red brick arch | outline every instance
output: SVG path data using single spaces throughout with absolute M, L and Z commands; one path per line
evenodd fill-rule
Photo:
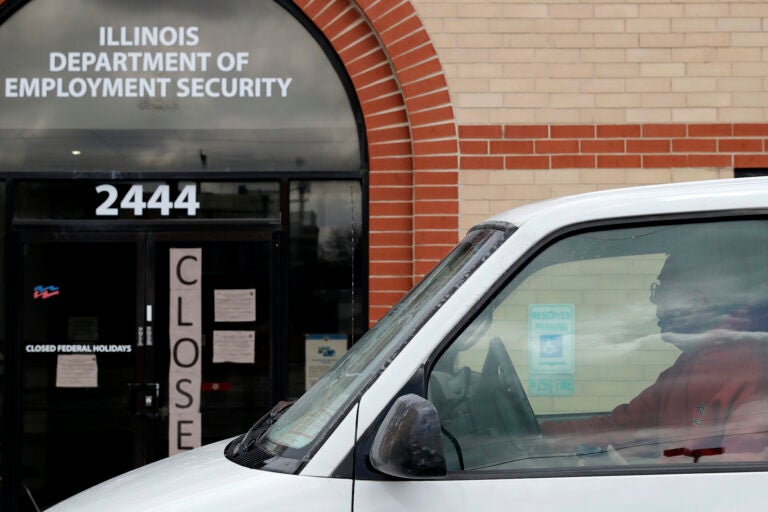
M 323 33 L 333 46 L 350 76 L 362 108 L 368 144 L 370 173 L 370 265 L 369 319 L 374 324 L 458 239 L 458 152 L 457 131 L 446 80 L 435 49 L 425 28 L 409 0 L 293 0 Z

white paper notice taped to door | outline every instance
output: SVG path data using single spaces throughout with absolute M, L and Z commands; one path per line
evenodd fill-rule
M 219 289 L 214 291 L 214 322 L 251 322 L 256 320 L 256 289 Z
M 213 363 L 222 363 L 226 362 L 239 363 L 247 363 L 251 364 L 255 363 L 255 333 L 252 331 L 229 331 L 215 330 L 213 333 Z
M 56 381 L 56 387 L 63 388 L 93 388 L 98 387 L 98 367 L 96 355 L 82 354 L 59 354 L 57 358 Z

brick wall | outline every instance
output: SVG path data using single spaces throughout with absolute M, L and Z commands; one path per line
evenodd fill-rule
M 763 122 L 766 118 L 768 61 L 768 2 L 741 0 L 722 2 L 687 0 L 679 2 L 596 0 L 566 1 L 412 0 L 437 48 L 450 88 L 459 124 L 604 123 L 610 124 L 649 123 Z
M 713 1 L 603 0 L 412 0 L 434 43 L 449 86 L 459 131 L 460 173 L 459 232 L 499 211 L 537 200 L 604 188 L 732 176 L 734 167 L 768 167 L 764 137 L 768 132 L 768 3 L 752 0 Z
M 624 186 L 732 177 L 734 168 L 768 167 L 768 124 L 751 123 L 718 124 L 538 125 L 464 125 L 459 128 L 461 177 L 460 230 L 463 231 L 492 214 L 530 202 L 576 193 Z
M 362 105 L 369 142 L 371 178 L 370 314 L 374 322 L 449 249 L 464 229 L 498 211 L 535 200 L 608 187 L 732 176 L 733 167 L 765 166 L 766 72 L 768 68 L 767 6 L 760 2 L 573 1 L 409 0 L 295 0 L 331 41 L 349 72 Z
M 351 79 L 362 108 L 368 143 L 370 178 L 369 317 L 372 324 L 377 320 L 456 243 L 458 231 L 458 147 L 456 126 L 446 80 L 430 37 L 409 0 L 293 0 L 325 35 L 339 56 Z

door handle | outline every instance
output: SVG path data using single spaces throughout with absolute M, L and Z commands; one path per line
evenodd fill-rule
M 132 412 L 132 416 L 136 418 L 159 418 L 160 387 L 160 383 L 128 383 L 131 396 Z
M 145 330 L 144 326 L 137 326 L 136 347 L 145 347 Z M 153 333 L 151 325 L 146 325 L 146 347 L 153 346 Z
M 153 312 L 153 307 L 149 303 L 146 307 L 146 312 L 145 316 L 146 320 L 146 346 L 153 346 L 153 334 L 152 330 Z
M 147 383 L 144 394 L 144 403 L 145 409 L 153 413 L 157 413 L 159 406 L 159 397 L 160 387 L 159 383 Z

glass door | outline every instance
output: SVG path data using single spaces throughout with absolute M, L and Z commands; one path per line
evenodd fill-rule
M 21 477 L 25 495 L 28 489 L 38 506 L 45 508 L 79 491 L 146 463 L 244 432 L 285 393 L 285 350 L 277 341 L 282 334 L 279 310 L 283 286 L 280 269 L 281 233 L 277 226 L 250 231 L 120 233 L 22 233 L 16 245 L 21 269 L 15 296 L 21 305 L 20 333 L 22 352 Z M 34 510 L 31 500 L 21 499 L 22 506 Z
M 148 243 L 155 273 L 147 290 L 152 322 L 146 327 L 152 334 L 152 345 L 147 346 L 146 372 L 160 389 L 160 403 L 152 443 L 155 459 L 240 434 L 245 431 L 273 405 L 280 393 L 282 374 L 277 340 L 280 330 L 276 304 L 281 302 L 282 285 L 278 262 L 281 249 L 280 231 L 254 231 L 247 232 L 154 233 Z
M 88 236 L 64 233 L 23 234 L 19 243 L 21 275 L 15 296 L 21 305 L 22 403 L 22 481 L 40 507 L 44 508 L 80 490 L 135 467 L 142 457 L 140 397 L 136 393 L 136 383 L 141 382 L 143 353 L 137 342 L 143 312 L 139 306 L 145 282 L 141 277 L 143 245 L 140 235 L 92 234 Z

